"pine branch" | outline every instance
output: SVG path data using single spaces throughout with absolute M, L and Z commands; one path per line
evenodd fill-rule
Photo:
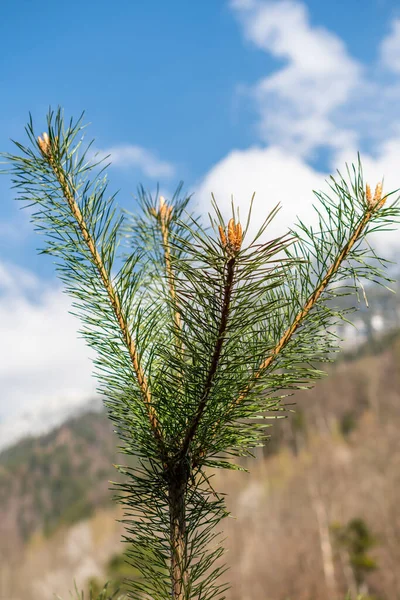
M 230 408 L 223 416 L 223 420 L 230 421 L 235 410 L 246 398 L 253 389 L 258 381 L 267 373 L 269 368 L 282 353 L 294 335 L 305 321 L 339 271 L 357 243 L 362 239 L 370 222 L 378 213 L 385 203 L 387 196 L 382 198 L 382 186 L 378 183 L 373 198 L 368 184 L 364 196 L 364 208 L 363 213 L 355 226 L 346 243 L 340 248 L 331 264 L 323 276 L 319 276 L 320 281 L 307 298 L 303 306 L 294 316 L 293 320 L 280 337 L 278 342 L 273 346 L 267 358 L 263 360 L 253 374 L 250 381 L 244 387 L 237 397 L 233 401 Z M 206 457 L 207 451 L 205 447 L 199 447 L 193 458 L 194 468 L 198 467 Z M 289 373 L 283 373 L 277 380 L 276 389 L 281 389 L 288 386 L 289 380 Z M 208 435 L 207 443 L 215 439 L 216 433 L 222 423 L 222 419 L 217 419 Z M 324 318 L 329 320 L 331 314 L 330 310 Z M 289 296 L 293 297 L 293 290 L 289 290 Z M 293 356 L 290 360 L 295 364 L 296 360 Z M 272 375 L 270 385 L 274 389 Z M 317 321 L 320 328 L 323 320 Z
M 220 225 L 219 230 L 222 246 L 228 257 L 226 265 L 226 278 L 225 282 L 221 313 L 221 318 L 215 346 L 210 365 L 197 411 L 191 424 L 186 434 L 182 447 L 181 456 L 185 456 L 192 441 L 195 435 L 203 414 L 206 408 L 208 399 L 212 388 L 214 378 L 217 371 L 227 327 L 233 289 L 236 259 L 237 255 L 240 250 L 242 242 L 242 229 L 240 223 L 235 224 L 234 219 L 229 220 L 227 234 Z
M 297 314 L 293 322 L 286 330 L 270 354 L 261 364 L 258 369 L 253 375 L 253 379 L 246 388 L 239 396 L 236 401 L 237 404 L 241 402 L 251 390 L 254 386 L 256 382 L 266 371 L 272 363 L 286 346 L 315 305 L 328 286 L 339 269 L 348 256 L 354 246 L 360 239 L 372 217 L 385 203 L 386 197 L 382 197 L 382 185 L 378 184 L 373 198 L 368 183 L 366 189 L 366 210 L 358 225 L 346 243 L 337 256 L 335 261 L 331 264 L 322 280 L 318 286 L 309 297 L 304 306 Z
M 151 427 L 158 442 L 163 446 L 162 435 L 156 411 L 152 403 L 150 388 L 145 375 L 141 367 L 137 349 L 126 322 L 124 318 L 119 295 L 113 285 L 99 252 L 91 235 L 75 197 L 75 191 L 64 171 L 54 158 L 54 144 L 57 144 L 57 139 L 51 140 L 45 132 L 42 138 L 38 136 L 38 144 L 43 155 L 53 171 L 62 191 L 64 197 L 80 229 L 83 239 L 89 250 L 104 286 L 131 358 L 132 363 L 147 411 Z
M 176 330 L 176 335 L 178 339 L 178 346 L 181 353 L 182 351 L 182 345 L 180 340 L 179 342 L 180 331 L 182 327 L 181 318 L 177 305 L 173 270 L 171 260 L 171 249 L 169 237 L 170 231 L 169 227 L 173 210 L 173 206 L 167 204 L 164 197 L 160 195 L 160 202 L 158 214 L 154 208 L 153 208 L 151 212 L 157 219 L 160 224 L 160 227 L 162 236 L 166 273 L 171 299 L 174 306 L 174 319 Z

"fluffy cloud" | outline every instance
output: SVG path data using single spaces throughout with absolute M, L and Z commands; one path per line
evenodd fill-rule
M 400 19 L 393 21 L 389 32 L 377 49 L 377 60 L 368 64 L 363 64 L 351 56 L 343 41 L 337 35 L 323 27 L 312 25 L 306 4 L 297 0 L 231 0 L 230 5 L 247 40 L 266 53 L 284 63 L 248 87 L 249 98 L 254 102 L 258 115 L 258 134 L 264 143 L 280 146 L 305 158 L 314 157 L 320 148 L 330 149 L 330 161 L 333 168 L 337 167 L 337 155 L 354 148 L 376 155 L 381 144 L 390 139 L 400 139 L 400 120 L 398 108 L 400 100 L 400 77 L 393 77 L 393 73 L 400 75 Z
M 260 118 L 259 129 L 260 139 L 269 146 L 231 152 L 208 172 L 198 186 L 197 197 L 200 205 L 208 208 L 212 191 L 225 213 L 229 214 L 231 193 L 242 212 L 246 213 L 252 193 L 257 193 L 253 214 L 255 225 L 259 224 L 274 204 L 282 201 L 282 210 L 270 230 L 269 235 L 280 235 L 294 222 L 296 214 L 311 224 L 314 218 L 312 189 L 328 191 L 325 174 L 310 166 L 309 159 L 318 155 L 319 148 L 329 148 L 329 168 L 333 172 L 357 161 L 357 150 L 361 151 L 365 178 L 373 187 L 384 175 L 386 192 L 400 187 L 399 171 L 400 157 L 400 121 L 396 107 L 400 98 L 400 81 L 385 81 L 373 65 L 369 71 L 350 56 L 342 40 L 324 28 L 311 26 L 306 6 L 297 0 L 231 0 L 230 5 L 240 24 L 246 39 L 268 54 L 285 61 L 285 65 L 255 83 L 248 91 L 256 104 Z M 395 21 L 391 34 L 382 42 L 381 54 L 393 57 L 391 65 L 394 71 L 395 45 L 400 37 L 400 25 Z M 398 231 L 375 235 L 374 244 L 398 246 Z
M 390 70 L 396 73 L 400 73 L 400 19 L 395 19 L 392 24 L 390 33 L 382 42 L 380 50 L 382 63 Z
M 109 159 L 113 166 L 123 168 L 137 168 L 145 175 L 152 178 L 164 177 L 169 178 L 175 174 L 175 167 L 169 162 L 160 159 L 150 151 L 140 146 L 126 144 L 114 146 L 98 151 L 98 158 L 104 157 L 110 155 Z
M 210 209 L 211 191 L 215 196 L 217 203 L 225 217 L 229 216 L 231 209 L 231 194 L 235 204 L 240 207 L 241 221 L 245 221 L 252 194 L 256 192 L 252 214 L 252 227 L 249 233 L 254 235 L 267 215 L 276 204 L 281 203 L 282 207 L 269 229 L 268 236 L 277 236 L 286 233 L 288 225 L 293 224 L 296 213 L 309 222 L 313 215 L 312 203 L 314 198 L 312 190 L 320 188 L 324 181 L 324 174 L 317 172 L 306 164 L 302 159 L 294 155 L 290 155 L 282 149 L 277 147 L 261 148 L 255 148 L 242 151 L 233 151 L 213 168 L 206 176 L 199 186 L 196 196 L 201 207 Z
M 39 280 L 31 273 L 11 264 L 0 264 L 0 326 L 1 334 L 0 357 L 0 379 L 2 383 L 2 392 L 0 400 L 0 448 L 24 434 L 42 431 L 62 420 L 69 413 L 84 405 L 95 396 L 95 382 L 91 375 L 91 364 L 88 350 L 77 334 L 78 321 L 68 313 L 71 307 L 70 299 L 58 288 Z
M 260 119 L 260 133 L 264 141 L 290 148 L 305 155 L 318 146 L 340 147 L 353 141 L 354 133 L 344 127 L 339 127 L 334 121 L 335 110 L 348 100 L 359 85 L 362 73 L 362 67 L 350 57 L 342 41 L 323 27 L 314 28 L 310 25 L 308 13 L 305 5 L 294 0 L 282 0 L 278 2 L 264 2 L 257 0 L 232 0 L 231 5 L 238 18 L 246 38 L 252 43 L 272 56 L 285 61 L 286 65 L 274 73 L 263 78 L 252 87 L 251 94 L 256 101 Z
M 317 224 L 315 211 L 313 205 L 317 201 L 312 190 L 329 192 L 327 181 L 328 174 L 322 173 L 309 166 L 301 157 L 291 154 L 278 147 L 267 148 L 252 148 L 241 151 L 233 151 L 210 170 L 198 186 L 196 196 L 199 208 L 204 211 L 211 211 L 211 193 L 215 196 L 217 203 L 226 219 L 231 215 L 231 197 L 239 208 L 242 222 L 245 222 L 252 195 L 256 192 L 252 214 L 252 225 L 249 232 L 250 236 L 255 233 L 272 208 L 281 202 L 281 210 L 270 225 L 268 231 L 268 238 L 285 234 L 288 228 L 296 222 L 297 216 L 310 225 Z M 388 176 L 385 180 L 385 191 L 394 190 L 400 185 L 397 168 L 400 158 L 400 140 L 387 143 L 378 157 L 374 158 L 367 154 L 363 156 L 363 169 L 366 180 L 374 186 L 376 182 L 381 181 L 384 171 Z M 381 249 L 385 248 L 386 255 L 399 247 L 397 230 L 375 234 L 370 238 L 374 245 Z M 354 151 L 348 154 L 343 153 L 339 164 L 353 164 L 357 155 Z

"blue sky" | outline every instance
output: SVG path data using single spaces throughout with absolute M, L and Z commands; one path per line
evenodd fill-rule
M 43 122 L 48 106 L 63 106 L 67 115 L 77 115 L 85 109 L 87 120 L 92 123 L 87 135 L 95 137 L 98 148 L 113 148 L 123 145 L 135 145 L 148 150 L 173 167 L 171 177 L 150 177 L 134 164 L 110 173 L 113 189 L 122 188 L 120 203 L 125 204 L 139 181 L 152 188 L 158 179 L 172 190 L 181 178 L 191 191 L 214 165 L 234 149 L 243 149 L 270 141 L 260 134 L 257 106 L 249 90 L 256 82 L 282 68 L 286 60 L 263 50 L 244 35 L 240 12 L 230 2 L 209 0 L 201 2 L 161 1 L 134 2 L 127 0 L 110 3 L 105 1 L 33 2 L 26 0 L 20 2 L 4 1 L 0 40 L 2 61 L 1 75 L 0 128 L 3 149 L 9 149 L 9 138 L 22 139 L 28 112 L 32 112 L 39 127 Z M 363 3 L 362 12 L 358 1 L 336 1 L 332 3 L 315 0 L 306 3 L 279 2 L 291 13 L 291 5 L 305 8 L 310 29 L 323 27 L 345 43 L 349 56 L 374 70 L 380 45 L 400 11 L 395 2 L 372 0 Z M 0 243 L 0 254 L 47 275 L 51 275 L 46 262 L 35 257 L 32 251 L 36 242 L 28 227 L 22 242 L 11 235 Z M 3 198 L 0 210 L 4 230 L 20 229 L 20 217 L 6 178 L 1 178 L 0 188 Z M 316 168 L 326 169 L 326 149 L 320 147 L 308 160 Z
M 277 228 L 287 226 L 296 213 L 311 219 L 312 188 L 322 187 L 327 174 L 354 160 L 359 149 L 372 185 L 384 175 L 389 188 L 400 187 L 400 5 L 396 1 L 382 0 L 322 2 L 318 0 L 203 0 L 199 2 L 152 0 L 79 1 L 3 0 L 0 27 L 1 84 L 0 105 L 0 149 L 11 150 L 10 138 L 24 140 L 23 128 L 30 110 L 41 132 L 48 106 L 64 106 L 66 116 L 77 116 L 83 109 L 90 124 L 87 137 L 95 137 L 98 151 L 110 152 L 113 165 L 109 173 L 112 190 L 121 189 L 119 203 L 133 208 L 132 194 L 140 182 L 153 191 L 158 181 L 167 196 L 183 178 L 187 190 L 193 191 L 200 210 L 207 211 L 211 190 L 225 209 L 232 193 L 244 209 L 253 190 L 257 190 L 256 220 L 264 215 L 268 205 L 281 199 L 284 206 Z M 0 370 L 4 399 L 0 401 L 0 421 L 21 410 L 37 412 L 45 399 L 63 397 L 65 402 L 79 401 L 93 392 L 87 350 L 76 339 L 76 322 L 62 315 L 69 309 L 56 281 L 51 260 L 35 254 L 41 240 L 33 232 L 26 213 L 19 210 L 6 176 L 0 177 L 0 327 L 3 333 L 2 364 Z M 397 250 L 397 233 L 376 242 Z M 63 352 L 56 350 L 56 333 L 65 340 Z M 71 369 L 76 375 L 73 386 L 70 382 Z

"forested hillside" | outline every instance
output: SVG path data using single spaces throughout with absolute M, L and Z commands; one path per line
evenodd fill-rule
M 288 418 L 271 422 L 271 438 L 264 449 L 257 452 L 257 459 L 245 463 L 251 473 L 217 473 L 215 486 L 228 494 L 227 502 L 234 518 L 224 524 L 232 587 L 229 600 L 319 600 L 343 598 L 347 589 L 364 589 L 372 597 L 383 600 L 395 600 L 400 598 L 400 440 L 400 336 L 390 336 L 329 367 L 329 375 L 312 390 L 299 393 L 287 400 L 286 410 L 279 414 Z M 75 577 L 79 586 L 84 587 L 90 580 L 100 582 L 124 572 L 119 555 L 124 548 L 119 542 L 122 526 L 114 520 L 121 515 L 112 503 L 108 480 L 118 477 L 112 463 L 123 460 L 116 450 L 117 440 L 105 415 L 92 413 L 71 421 L 44 437 L 24 441 L 0 454 L 0 596 L 21 600 L 50 600 L 55 592 L 67 598 Z

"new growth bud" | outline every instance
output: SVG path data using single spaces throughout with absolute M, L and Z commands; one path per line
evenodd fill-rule
M 228 222 L 227 232 L 225 232 L 223 228 L 219 225 L 219 233 L 222 246 L 227 251 L 229 255 L 233 256 L 240 250 L 243 238 L 242 233 L 242 228 L 240 223 L 236 224 L 233 218 Z
M 51 151 L 51 143 L 48 135 L 45 131 L 42 135 L 43 137 L 42 139 L 39 135 L 38 140 L 38 144 L 41 151 L 44 156 L 49 156 Z
M 385 198 L 382 199 L 382 183 L 379 182 L 376 186 L 373 201 L 374 205 L 379 205 L 380 208 L 384 203 L 385 201 Z
M 387 197 L 382 197 L 382 183 L 378 181 L 375 190 L 373 198 L 369 184 L 366 184 L 366 190 L 365 195 L 368 206 L 372 209 L 376 210 L 381 208 L 385 203 Z
M 223 247 L 224 249 L 227 245 L 227 240 L 224 229 L 223 230 L 222 226 L 219 226 L 218 229 L 219 229 L 219 233 L 221 241 Z
M 159 209 L 157 212 L 155 208 L 150 208 L 150 214 L 155 217 L 160 219 L 163 223 L 167 223 L 170 219 L 172 214 L 173 209 L 173 205 L 168 205 L 164 197 L 160 195 L 159 204 Z
M 372 195 L 370 186 L 367 182 L 366 187 L 366 194 L 365 192 L 367 204 L 370 206 L 372 205 Z

